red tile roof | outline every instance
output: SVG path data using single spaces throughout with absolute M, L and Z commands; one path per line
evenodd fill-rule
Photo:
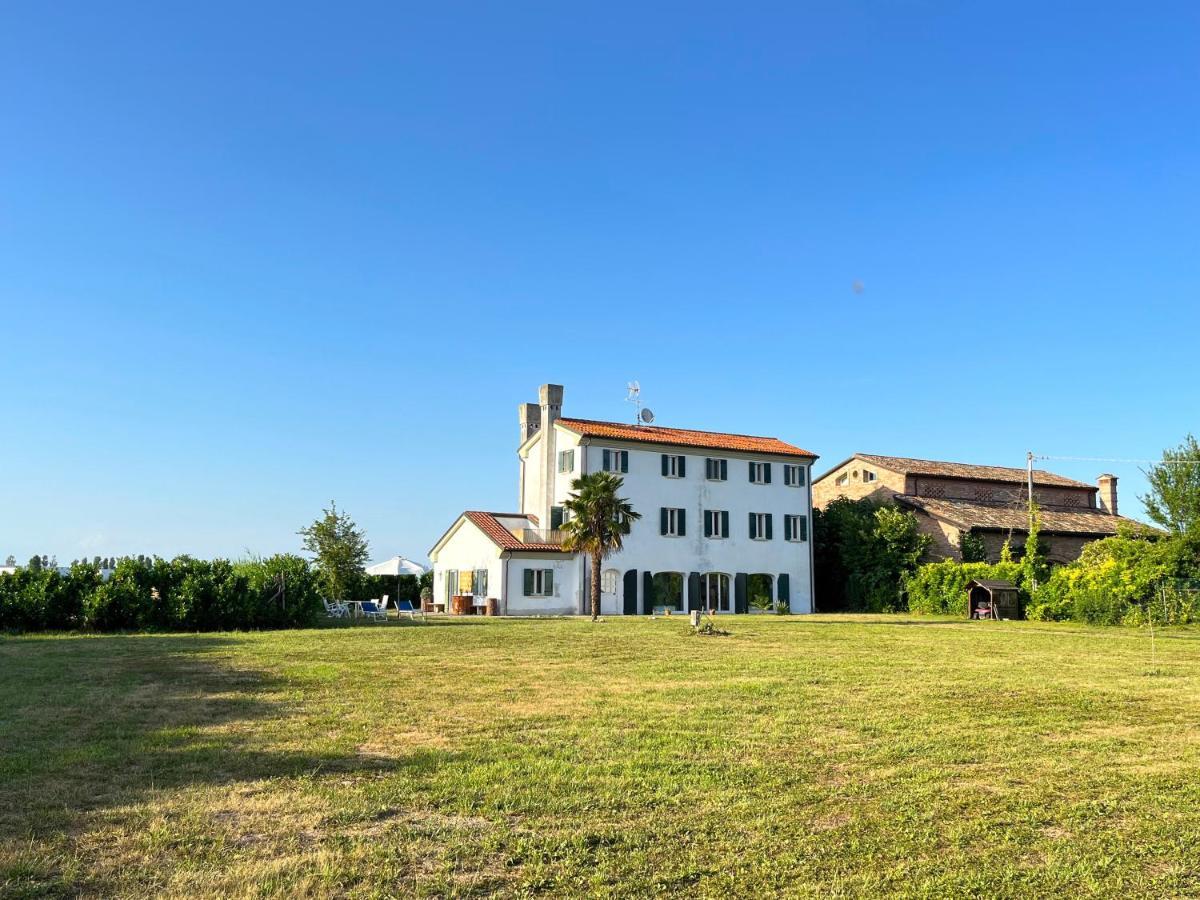
M 856 459 L 871 463 L 898 473 L 998 482 L 1027 483 L 1028 474 L 1025 468 L 969 464 L 880 455 L 857 453 L 813 481 L 819 481 L 852 460 Z M 1096 491 L 1098 486 L 1078 481 L 1046 471 L 1034 469 L 1034 485 L 1080 488 Z
M 900 504 L 921 510 L 936 518 L 943 519 L 961 528 L 973 528 L 985 530 L 1012 530 L 1022 532 L 1028 530 L 1028 512 L 1024 507 L 995 505 L 945 498 L 930 498 L 907 495 L 896 495 L 894 499 Z M 1106 536 L 1116 534 L 1121 523 L 1125 523 L 1137 529 L 1149 529 L 1140 522 L 1100 510 L 1087 508 L 1071 509 L 1042 507 L 1040 511 L 1041 529 L 1046 533 Z
M 545 542 L 525 542 L 521 540 L 500 522 L 498 518 L 528 519 L 535 522 L 537 518 L 519 513 L 498 513 L 478 511 L 467 511 L 463 515 L 480 529 L 496 545 L 507 550 L 526 550 L 544 552 L 565 552 L 560 544 Z
M 643 425 L 635 425 L 570 418 L 559 418 L 556 423 L 582 436 L 716 450 L 725 450 L 800 457 L 816 459 L 817 455 L 773 437 L 752 436 Z

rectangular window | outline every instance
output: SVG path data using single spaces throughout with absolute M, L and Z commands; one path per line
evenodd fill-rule
M 727 481 L 727 459 L 706 458 L 706 479 L 713 481 Z
M 622 450 L 618 450 L 602 449 L 602 463 L 601 467 L 603 471 L 618 473 L 628 473 L 628 451 Z
M 574 449 L 561 451 L 558 454 L 558 472 L 563 473 L 573 472 L 575 468 L 574 462 L 575 454 Z
M 487 593 L 488 570 L 484 569 L 479 569 L 474 571 L 472 590 L 472 594 L 477 597 L 485 597 Z
M 565 509 L 561 506 L 551 506 L 550 530 L 559 530 L 565 520 Z
M 531 597 L 548 597 L 553 595 L 553 569 L 528 569 L 523 570 L 524 580 L 524 596 Z
M 804 486 L 806 482 L 806 470 L 804 466 L 787 464 L 783 466 L 784 482 L 785 486 L 798 487 Z
M 751 539 L 758 540 L 771 540 L 773 536 L 772 533 L 772 514 L 758 513 L 749 513 L 749 535 Z
M 729 511 L 713 510 L 705 510 L 704 514 L 705 520 L 705 536 L 711 538 L 729 538 Z
M 749 479 L 751 483 L 758 484 L 771 484 L 771 464 L 762 462 L 749 462 Z
M 666 536 L 686 536 L 686 513 L 683 508 L 660 508 L 660 534 Z
M 679 455 L 662 454 L 661 459 L 662 475 L 665 477 L 682 478 L 686 477 L 686 469 L 685 456 Z
M 785 541 L 801 542 L 808 540 L 808 521 L 806 515 L 787 515 L 784 517 L 785 531 Z

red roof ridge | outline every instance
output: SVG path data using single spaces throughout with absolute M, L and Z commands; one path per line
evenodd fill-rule
M 783 442 L 780 438 L 772 435 L 755 435 L 739 433 L 713 431 L 707 430 L 637 423 L 627 423 L 588 419 L 576 417 L 560 417 L 557 421 L 561 422 L 570 421 L 582 423 L 622 428 L 632 428 L 640 430 L 655 430 L 676 431 L 723 436 L 748 438 L 762 440 L 775 440 Z
M 679 446 L 809 458 L 816 459 L 817 455 L 775 437 L 718 432 L 679 428 L 657 425 L 642 425 L 565 417 L 557 419 L 558 424 L 587 436 Z

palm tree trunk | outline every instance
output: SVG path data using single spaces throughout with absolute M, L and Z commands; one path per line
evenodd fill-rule
M 601 574 L 601 565 L 602 561 L 599 553 L 593 553 L 591 556 L 591 583 L 590 587 L 592 620 L 595 621 L 599 618 L 601 609 L 601 586 L 600 582 Z

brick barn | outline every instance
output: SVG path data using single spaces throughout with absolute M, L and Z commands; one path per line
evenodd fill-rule
M 923 531 L 934 538 L 928 555 L 935 559 L 960 559 L 959 540 L 963 533 L 973 532 L 983 540 L 988 562 L 998 561 L 1004 541 L 1011 538 L 1013 550 L 1020 552 L 1028 535 L 1027 470 L 1023 468 L 977 465 L 857 453 L 813 481 L 813 507 L 822 508 L 837 497 L 891 501 L 915 513 Z M 1100 475 L 1095 486 L 1052 473 L 1034 469 L 1033 492 L 1041 511 L 1041 532 L 1046 555 L 1053 564 L 1076 560 L 1086 543 L 1115 534 L 1120 523 L 1146 527 L 1117 513 L 1117 477 L 1110 474 Z

